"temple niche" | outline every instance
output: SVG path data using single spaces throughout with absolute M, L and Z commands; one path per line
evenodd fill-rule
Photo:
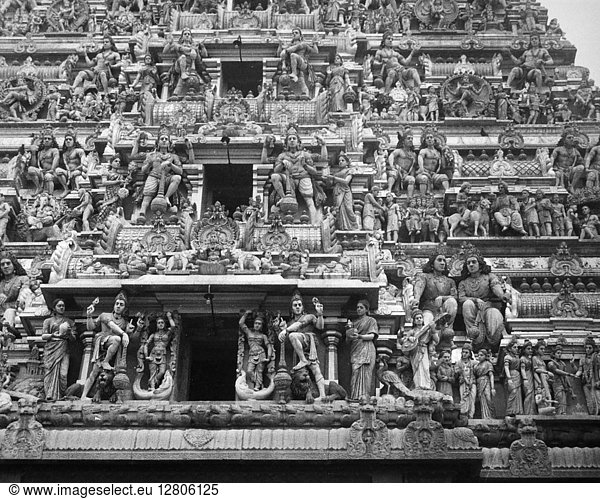
M 0 114 L 0 451 L 5 479 L 66 481 L 67 474 L 45 475 L 44 460 L 79 459 L 84 480 L 99 463 L 127 456 L 134 479 L 149 471 L 196 470 L 199 461 L 255 463 L 237 478 L 315 481 L 325 463 L 341 481 L 360 476 L 372 481 L 597 479 L 600 462 L 600 136 L 600 93 L 588 69 L 575 63 L 576 49 L 544 6 L 528 0 L 282 1 L 182 1 L 6 0 L 0 6 Z M 118 482 L 118 472 L 107 468 L 107 476 Z M 265 464 L 276 459 L 282 467 L 275 470 Z M 305 477 L 290 464 L 302 462 Z

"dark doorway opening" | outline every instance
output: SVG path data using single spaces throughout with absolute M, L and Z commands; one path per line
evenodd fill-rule
M 222 62 L 222 76 L 223 74 L 222 85 L 223 85 L 221 95 L 225 96 L 227 92 L 235 88 L 236 90 L 241 91 L 243 96 L 247 97 L 250 91 L 255 98 L 258 94 L 258 87 L 261 85 L 263 78 L 262 62 L 254 61 L 252 62 Z
M 248 205 L 249 200 L 252 196 L 253 174 L 252 169 L 252 165 L 236 165 L 205 165 L 204 178 L 204 209 L 218 201 L 229 210 L 229 214 L 232 215 L 236 207 L 243 205 Z
M 218 317 L 216 321 L 216 326 L 213 330 L 212 320 L 210 316 L 201 316 L 187 319 L 187 330 L 193 332 L 190 345 L 191 351 L 189 400 L 206 401 L 235 401 L 235 388 L 238 339 L 238 318 Z

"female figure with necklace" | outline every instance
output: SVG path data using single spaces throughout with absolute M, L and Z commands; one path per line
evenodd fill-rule
M 59 400 L 64 396 L 67 386 L 67 377 L 70 360 L 69 348 L 68 344 L 75 339 L 74 330 L 75 325 L 73 321 L 65 316 L 65 304 L 64 300 L 59 298 L 52 303 L 52 316 L 46 319 L 43 324 L 42 333 L 42 339 L 46 342 L 44 348 L 44 365 L 45 369 L 44 380 L 44 389 L 46 396 L 46 400 Z
M 494 379 L 493 367 L 489 359 L 487 349 L 480 349 L 477 354 L 477 362 L 474 366 L 473 370 L 475 376 L 477 392 L 477 397 L 480 403 L 481 419 L 493 419 L 494 415 L 493 404 L 493 396 L 495 396 Z
M 480 348 L 486 344 L 493 349 L 497 349 L 505 329 L 503 316 L 499 309 L 494 306 L 492 300 L 498 299 L 505 303 L 510 302 L 510 297 L 503 289 L 498 277 L 491 273 L 491 269 L 478 252 L 475 250 L 468 253 L 462 272 L 462 279 L 459 284 L 458 289 L 459 302 L 462 306 L 462 311 L 467 334 L 472 341 L 474 348 Z
M 376 320 L 369 316 L 370 305 L 367 299 L 362 299 L 357 303 L 356 310 L 358 318 L 353 321 L 348 320 L 346 328 L 346 339 L 350 342 L 351 348 L 351 365 L 352 369 L 351 384 L 351 400 L 359 400 L 363 397 L 368 397 L 372 394 L 373 384 L 373 375 L 375 367 L 376 357 L 376 353 L 375 342 L 378 336 L 378 326 Z
M 534 372 L 533 369 L 533 344 L 527 340 L 522 347 L 522 355 L 520 359 L 520 365 L 521 377 L 523 381 L 523 393 L 524 397 L 523 404 L 523 414 L 529 415 L 533 415 L 537 414 L 537 410 L 535 402 Z
M 330 99 L 329 106 L 329 112 L 341 112 L 346 110 L 346 103 L 345 98 L 346 94 L 353 94 L 353 92 L 349 75 L 349 71 L 344 67 L 341 55 L 337 54 L 334 59 L 334 62 L 327 75 L 325 83 L 328 89 Z
M 0 254 L 0 313 L 2 313 L 2 319 L 3 325 L 7 323 L 10 327 L 14 327 L 18 306 L 21 301 L 20 295 L 24 290 L 29 288 L 29 279 L 25 270 L 12 253 L 3 250 Z
M 600 360 L 599 360 L 595 342 L 591 336 L 585 339 L 585 355 L 581 360 L 576 376 L 580 378 L 585 398 L 589 415 L 598 415 L 600 411 Z
M 323 175 L 323 177 L 333 183 L 333 194 L 336 213 L 336 227 L 340 230 L 358 230 L 359 228 L 354 208 L 352 192 L 350 186 L 354 174 L 354 170 L 351 166 L 350 159 L 345 153 L 341 153 L 338 159 L 338 169 L 334 170 L 331 175 Z
M 461 358 L 456 364 L 455 369 L 459 384 L 460 398 L 460 415 L 469 419 L 473 418 L 475 411 L 475 403 L 477 391 L 474 368 L 477 363 L 473 358 L 471 343 L 465 343 L 462 348 L 461 354 Z
M 423 266 L 422 273 L 417 276 L 414 286 L 414 305 L 422 310 L 425 324 L 433 322 L 435 316 L 442 314 L 448 314 L 448 319 L 442 327 L 440 340 L 437 350 L 452 349 L 454 333 L 453 326 L 458 311 L 457 290 L 454 280 L 448 276 L 447 260 L 444 254 L 437 252 L 431 255 L 427 263 Z
M 506 348 L 506 354 L 504 358 L 504 371 L 506 378 L 507 398 L 506 415 L 516 415 L 523 414 L 522 381 L 520 368 L 519 349 L 517 341 L 513 338 Z

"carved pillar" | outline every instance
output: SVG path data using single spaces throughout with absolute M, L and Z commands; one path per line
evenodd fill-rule
M 79 376 L 78 383 L 84 384 L 87 378 L 90 371 L 92 354 L 93 352 L 93 345 L 94 331 L 84 331 L 81 336 L 81 340 L 83 341 L 84 347 Z
M 337 347 L 342 337 L 342 333 L 335 329 L 338 323 L 337 319 L 325 319 L 325 330 L 322 334 L 323 341 L 327 348 L 326 361 L 326 369 L 324 373 L 325 378 L 330 381 L 338 381 L 338 352 Z

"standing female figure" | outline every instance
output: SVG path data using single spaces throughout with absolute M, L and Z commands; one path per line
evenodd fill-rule
M 472 348 L 469 343 L 465 343 L 462 348 L 461 354 L 461 358 L 455 365 L 456 374 L 458 378 L 460 395 L 460 414 L 470 419 L 473 418 L 475 411 L 475 403 L 477 391 L 475 381 L 474 368 L 477 362 L 473 360 Z
M 481 419 L 493 419 L 494 415 L 493 401 L 493 397 L 496 393 L 494 386 L 494 380 L 493 367 L 488 357 L 488 351 L 485 349 L 480 349 L 477 354 L 477 359 L 478 363 L 474 365 L 474 372 L 476 381 L 477 393 L 477 397 L 480 403 Z
M 372 393 L 373 379 L 373 375 L 375 367 L 376 357 L 375 341 L 378 336 L 378 326 L 376 320 L 368 315 L 369 314 L 370 304 L 366 299 L 362 299 L 357 303 L 356 310 L 358 318 L 353 322 L 348 321 L 346 332 L 346 339 L 350 342 L 351 350 L 350 358 L 352 370 L 351 381 L 351 400 L 358 400 L 362 397 L 369 397 Z
M 520 368 L 519 349 L 517 341 L 514 338 L 507 346 L 507 352 L 504 358 L 504 371 L 506 378 L 507 403 L 506 412 L 507 415 L 514 415 L 523 414 L 522 381 Z
M 342 153 L 338 159 L 338 169 L 334 170 L 332 175 L 324 175 L 324 177 L 333 182 L 333 194 L 336 213 L 336 227 L 340 230 L 358 230 L 359 227 L 356 215 L 354 211 L 354 206 L 352 192 L 350 186 L 355 171 L 351 167 L 350 159 L 346 154 Z
M 44 378 L 44 388 L 47 400 L 59 400 L 64 396 L 67 386 L 67 376 L 69 367 L 70 357 L 68 343 L 75 339 L 74 332 L 74 322 L 65 316 L 65 304 L 64 300 L 59 298 L 52 303 L 52 316 L 46 319 L 43 324 L 42 331 L 42 339 L 46 342 L 44 348 L 44 365 L 45 369 Z
M 530 341 L 526 341 L 522 348 L 522 354 L 520 360 L 520 366 L 521 376 L 523 383 L 523 393 L 524 397 L 523 404 L 523 414 L 532 415 L 538 414 L 535 403 L 534 375 L 533 372 L 533 347 Z

